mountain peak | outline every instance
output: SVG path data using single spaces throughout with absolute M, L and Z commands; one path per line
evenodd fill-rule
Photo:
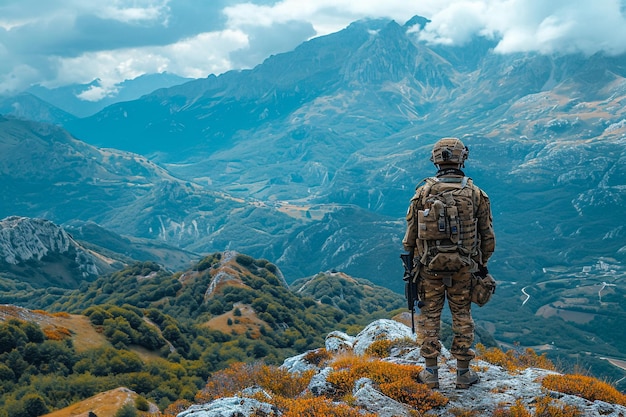
M 404 27 L 408 29 L 409 28 L 413 28 L 417 26 L 421 31 L 427 24 L 431 22 L 431 20 L 421 16 L 417 15 L 415 15 L 405 23 Z

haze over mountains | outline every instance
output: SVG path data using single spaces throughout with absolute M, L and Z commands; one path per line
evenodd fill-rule
M 460 136 L 471 149 L 465 172 L 487 191 L 492 201 L 498 248 L 489 267 L 501 284 L 497 299 L 482 316 L 499 340 L 549 343 L 533 321 L 565 319 L 590 346 L 589 351 L 626 354 L 611 340 L 592 340 L 593 329 L 626 319 L 619 301 L 624 296 L 625 215 L 626 56 L 583 55 L 495 54 L 489 41 L 479 37 L 463 47 L 433 46 L 416 42 L 407 29 L 425 20 L 416 17 L 403 26 L 387 20 L 360 21 L 335 34 L 310 40 L 293 51 L 271 57 L 252 70 L 234 71 L 155 91 L 136 100 L 113 104 L 87 118 L 60 117 L 54 121 L 65 129 L 4 118 L 0 121 L 1 217 L 12 215 L 47 218 L 61 225 L 75 220 L 92 221 L 117 233 L 164 242 L 198 254 L 231 249 L 276 262 L 289 282 L 333 268 L 401 292 L 400 242 L 404 229 L 404 214 L 416 183 L 435 172 L 429 159 L 431 145 L 441 136 Z M 507 324 L 496 311 L 513 310 Z M 532 329 L 519 329 L 518 322 L 531 323 Z

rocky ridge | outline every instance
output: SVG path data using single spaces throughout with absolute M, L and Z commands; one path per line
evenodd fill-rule
M 38 265 L 46 263 L 53 263 L 56 258 L 64 258 L 73 265 L 69 268 L 76 270 L 74 279 L 81 279 L 92 278 L 104 273 L 110 272 L 115 261 L 84 247 L 61 227 L 48 220 L 15 216 L 10 216 L 0 221 L 0 263 L 4 264 L 3 271 L 21 267 L 30 263 Z
M 593 401 L 574 395 L 548 390 L 542 386 L 541 380 L 549 375 L 560 375 L 554 371 L 532 367 L 515 372 L 510 371 L 482 360 L 477 360 L 475 366 L 479 371 L 482 381 L 466 390 L 455 390 L 455 361 L 445 348 L 440 366 L 440 388 L 438 392 L 448 399 L 447 405 L 429 410 L 429 415 L 448 416 L 456 410 L 471 410 L 473 416 L 492 416 L 496 409 L 506 409 L 519 404 L 532 409 L 540 397 L 548 397 L 560 407 L 576 408 L 583 416 L 610 416 L 617 417 L 626 415 L 626 407 L 598 400 Z M 338 331 L 327 334 L 325 345 L 325 350 L 335 356 L 349 352 L 361 357 L 373 343 L 382 340 L 394 341 L 415 340 L 415 336 L 406 325 L 390 320 L 379 320 L 372 323 L 354 337 Z M 259 393 L 260 387 L 249 387 L 236 396 L 218 399 L 205 404 L 197 404 L 180 413 L 176 417 L 223 417 L 269 415 L 281 415 L 280 411 L 268 402 L 260 401 L 258 395 L 251 399 L 249 394 Z M 375 382 L 368 378 L 361 378 L 355 383 L 352 395 L 356 406 L 369 413 L 384 417 L 416 415 L 416 410 L 406 404 L 395 400 L 380 392 Z M 305 392 L 317 396 L 330 395 L 334 387 L 327 380 L 332 368 L 316 365 L 307 360 L 313 352 L 308 352 L 284 360 L 282 367 L 293 374 L 313 369 L 315 373 Z M 422 367 L 424 362 L 417 347 L 405 344 L 400 347 L 392 347 L 390 355 L 382 360 L 394 363 Z M 263 391 L 263 395 L 271 397 L 270 393 Z
M 21 262 L 33 259 L 40 260 L 50 252 L 54 251 L 62 253 L 68 252 L 72 239 L 63 229 L 56 226 L 51 222 L 43 219 L 27 219 L 23 217 L 13 216 L 5 219 L 0 222 L 1 227 L 0 232 L 0 247 L 2 258 L 5 262 L 16 265 Z

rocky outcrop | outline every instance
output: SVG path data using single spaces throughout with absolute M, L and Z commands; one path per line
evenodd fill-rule
M 453 410 L 471 410 L 476 416 L 492 416 L 495 408 L 522 404 L 528 408 L 540 398 L 547 395 L 565 406 L 576 407 L 582 415 L 590 417 L 610 416 L 619 417 L 626 415 L 626 407 L 597 400 L 592 401 L 576 396 L 546 390 L 541 384 L 541 378 L 557 372 L 538 368 L 528 368 L 514 373 L 479 359 L 476 364 L 482 381 L 466 390 L 456 390 L 455 385 L 455 360 L 445 348 L 440 363 L 440 393 L 449 400 L 446 405 L 429 411 L 429 415 L 454 415 Z M 408 327 L 392 320 L 379 320 L 372 323 L 354 337 L 338 331 L 330 333 L 326 339 L 325 350 L 331 354 L 341 354 L 348 351 L 361 356 L 372 343 L 383 340 L 396 341 L 415 339 Z M 194 405 L 177 417 L 224 417 L 270 415 L 280 416 L 280 412 L 270 404 L 247 398 L 243 392 L 240 396 L 219 399 L 203 405 Z M 354 405 L 378 416 L 408 416 L 415 415 L 414 409 L 385 395 L 378 389 L 377 384 L 368 378 L 361 378 L 356 382 L 352 393 Z M 319 368 L 306 359 L 312 351 L 285 360 L 282 367 L 293 373 L 314 369 L 318 372 L 311 380 L 306 391 L 316 397 L 331 393 L 333 389 L 327 378 L 333 369 L 323 365 Z M 392 348 L 390 355 L 382 360 L 400 364 L 423 366 L 423 361 L 415 344 L 399 344 L 403 347 Z
M 113 270 L 111 266 L 115 261 L 87 249 L 77 242 L 61 227 L 48 220 L 15 216 L 11 216 L 0 221 L 0 263 L 5 265 L 4 270 L 15 271 L 26 265 L 35 266 L 40 272 L 46 270 L 46 266 L 54 264 L 63 265 L 58 268 L 52 268 L 58 276 L 63 276 L 62 281 L 66 282 L 79 280 L 91 277 Z
M 34 259 L 39 261 L 45 256 L 52 252 L 65 253 L 69 251 L 71 244 L 71 237 L 61 228 L 49 221 L 42 219 L 31 219 L 23 217 L 12 216 L 0 221 L 0 255 L 3 260 L 10 264 L 16 265 L 22 262 Z

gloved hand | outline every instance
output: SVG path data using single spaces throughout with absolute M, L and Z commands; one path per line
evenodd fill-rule
M 478 268 L 477 273 L 476 271 L 475 275 L 481 277 L 486 277 L 488 273 L 489 272 L 487 267 L 483 265 L 479 265 Z

